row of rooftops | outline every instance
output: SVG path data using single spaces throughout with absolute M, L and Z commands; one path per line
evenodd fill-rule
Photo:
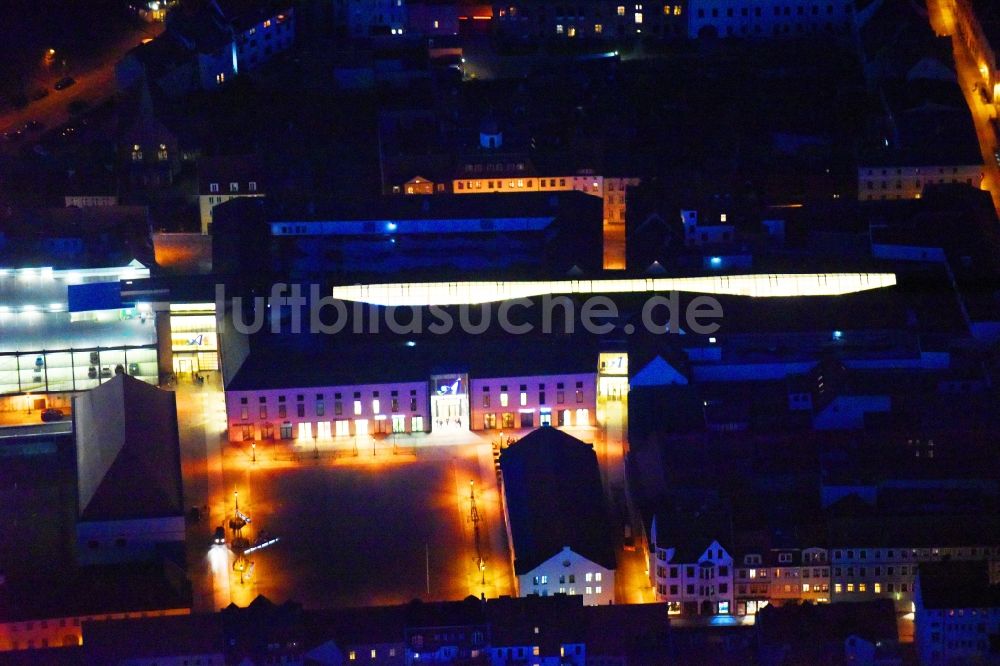
M 654 513 L 656 521 L 656 540 L 649 548 L 676 549 L 672 562 L 684 564 L 697 562 L 702 553 L 715 541 L 728 551 L 738 566 L 746 564 L 746 556 L 760 556 L 762 566 L 803 566 L 803 552 L 809 549 L 844 552 L 848 549 L 879 549 L 896 553 L 903 558 L 902 551 L 936 549 L 964 549 L 967 555 L 984 559 L 999 548 L 996 537 L 1000 532 L 1000 521 L 995 514 L 974 514 L 890 515 L 881 513 L 854 497 L 849 497 L 807 522 L 786 522 L 773 518 L 758 525 L 751 525 L 737 517 L 738 508 L 710 502 L 692 508 L 689 503 L 673 503 Z M 833 562 L 833 553 L 829 552 L 825 563 Z M 784 501 L 796 501 L 790 496 Z
M 584 607 L 580 597 L 547 597 L 475 599 L 447 602 L 412 602 L 406 605 L 323 610 L 304 609 L 291 601 L 279 605 L 259 596 L 246 609 L 231 605 L 218 613 L 85 624 L 83 651 L 92 664 L 103 658 L 150 658 L 197 654 L 223 654 L 231 663 L 265 656 L 321 660 L 336 655 L 343 660 L 349 652 L 358 652 L 365 661 L 371 648 L 387 656 L 392 648 L 401 664 L 404 652 L 433 654 L 440 648 L 452 647 L 468 657 L 469 652 L 505 648 L 536 648 L 542 656 L 559 656 L 561 647 L 585 646 L 588 657 L 626 658 L 630 664 L 656 664 L 666 656 L 668 621 L 663 605 L 647 605 Z

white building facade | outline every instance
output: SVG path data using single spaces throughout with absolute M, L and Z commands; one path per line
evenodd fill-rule
M 555 594 L 582 595 L 584 605 L 596 605 L 613 603 L 615 587 L 614 582 L 614 571 L 593 562 L 567 547 L 527 573 L 517 576 L 519 596 L 537 595 L 548 596 Z
M 651 560 L 649 570 L 656 601 L 668 602 L 670 614 L 701 615 L 726 615 L 734 613 L 733 558 L 717 541 L 712 541 L 695 560 L 690 560 L 678 556 L 677 548 L 658 543 L 656 537 L 656 519 L 654 519 L 651 542 Z
M 846 0 L 799 0 L 795 3 L 788 0 L 690 0 L 688 11 L 688 36 L 693 39 L 712 36 L 733 37 L 768 38 L 843 33 L 851 29 L 854 18 L 854 3 Z

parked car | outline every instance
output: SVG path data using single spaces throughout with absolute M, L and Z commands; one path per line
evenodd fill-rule
M 60 79 L 55 83 L 53 87 L 57 90 L 62 90 L 68 88 L 76 83 L 75 79 L 69 76 L 67 76 Z
M 54 408 L 45 409 L 41 414 L 41 420 L 44 422 L 54 422 L 63 420 L 65 415 L 61 410 Z

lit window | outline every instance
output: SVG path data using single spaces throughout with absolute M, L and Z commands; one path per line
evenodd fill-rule
M 533 656 L 538 656 L 540 653 L 540 648 L 537 646 L 533 646 L 532 651 Z
M 138 144 L 134 144 L 132 151 L 132 161 L 140 161 L 144 158 L 140 147 Z
M 375 649 L 371 649 L 370 654 L 371 659 L 376 659 L 376 651 Z
M 239 184 L 236 182 L 230 182 L 229 187 L 229 191 L 233 193 L 235 193 L 239 191 Z
M 360 400 L 354 400 L 354 414 L 359 416 L 362 412 L 362 404 Z
M 600 582 L 602 579 L 602 572 L 598 572 L 594 574 L 594 580 Z M 600 592 L 600 588 L 598 588 L 598 593 Z
M 585 578 L 586 582 L 591 582 L 593 579 L 593 574 L 589 572 L 587 574 L 586 572 Z
M 625 7 L 620 5 L 621 6 L 617 6 L 617 15 L 620 16 L 624 16 L 625 14 Z
M 433 24 L 434 29 L 438 29 L 439 27 L 439 21 L 434 19 Z
M 847 592 L 849 592 L 849 593 L 854 591 L 854 584 L 852 583 L 848 583 L 847 586 Z
M 557 24 L 556 27 L 556 33 L 559 34 L 563 34 L 564 30 L 564 26 L 561 24 Z
M 223 72 L 218 73 L 216 79 L 217 80 L 217 84 L 221 84 L 224 83 L 225 79 L 225 73 Z
M 527 405 L 527 393 L 525 392 L 521 392 L 520 395 L 520 406 L 523 406 L 522 407 Z
M 861 592 L 866 592 L 866 583 L 859 583 L 858 587 L 858 591 Z
M 602 594 L 602 586 L 596 586 L 595 589 L 595 593 L 598 594 Z
M 595 24 L 594 26 L 594 30 L 595 34 L 601 34 L 603 30 L 603 28 L 602 24 Z
M 802 586 L 802 590 L 805 594 L 806 593 L 810 591 L 810 584 L 804 582 Z
M 251 192 L 256 192 L 257 190 L 257 185 L 256 181 L 250 181 L 248 184 L 248 190 Z
M 838 583 L 834 583 L 834 592 L 838 594 L 842 592 L 842 584 Z
M 219 184 L 217 183 L 211 183 L 209 188 L 211 193 L 218 193 L 219 191 Z
M 157 155 L 157 159 L 160 161 L 166 161 L 168 158 L 168 153 L 166 145 L 161 143 L 158 150 Z
M 635 12 L 634 17 L 634 22 L 637 24 L 642 24 L 643 22 L 643 16 L 641 12 Z
M 508 405 L 508 393 L 504 392 L 500 394 L 500 403 L 502 407 L 507 407 Z
M 350 661 L 351 659 L 352 661 L 356 659 L 356 655 L 355 651 L 351 650 L 348 656 Z
M 881 587 L 881 583 L 877 582 L 875 583 L 874 584 L 874 593 L 876 594 L 880 594 L 882 590 Z
M 575 37 L 576 35 L 576 29 L 574 26 L 570 26 L 567 31 L 568 37 Z M 524 185 L 523 184 L 519 184 L 519 187 Z
M 681 5 L 675 5 L 674 8 L 674 16 L 678 16 L 682 14 L 682 9 Z
M 264 21 L 263 26 L 265 28 L 269 28 L 271 25 L 271 20 L 269 19 Z M 351 657 L 353 660 L 353 656 Z M 353 655 L 353 651 L 352 654 Z
M 380 413 L 380 400 L 376 398 L 377 399 L 373 399 L 372 406 L 373 404 L 373 413 Z

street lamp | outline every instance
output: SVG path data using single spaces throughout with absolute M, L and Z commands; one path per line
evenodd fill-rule
M 256 463 L 256 443 L 252 441 L 252 462 Z

